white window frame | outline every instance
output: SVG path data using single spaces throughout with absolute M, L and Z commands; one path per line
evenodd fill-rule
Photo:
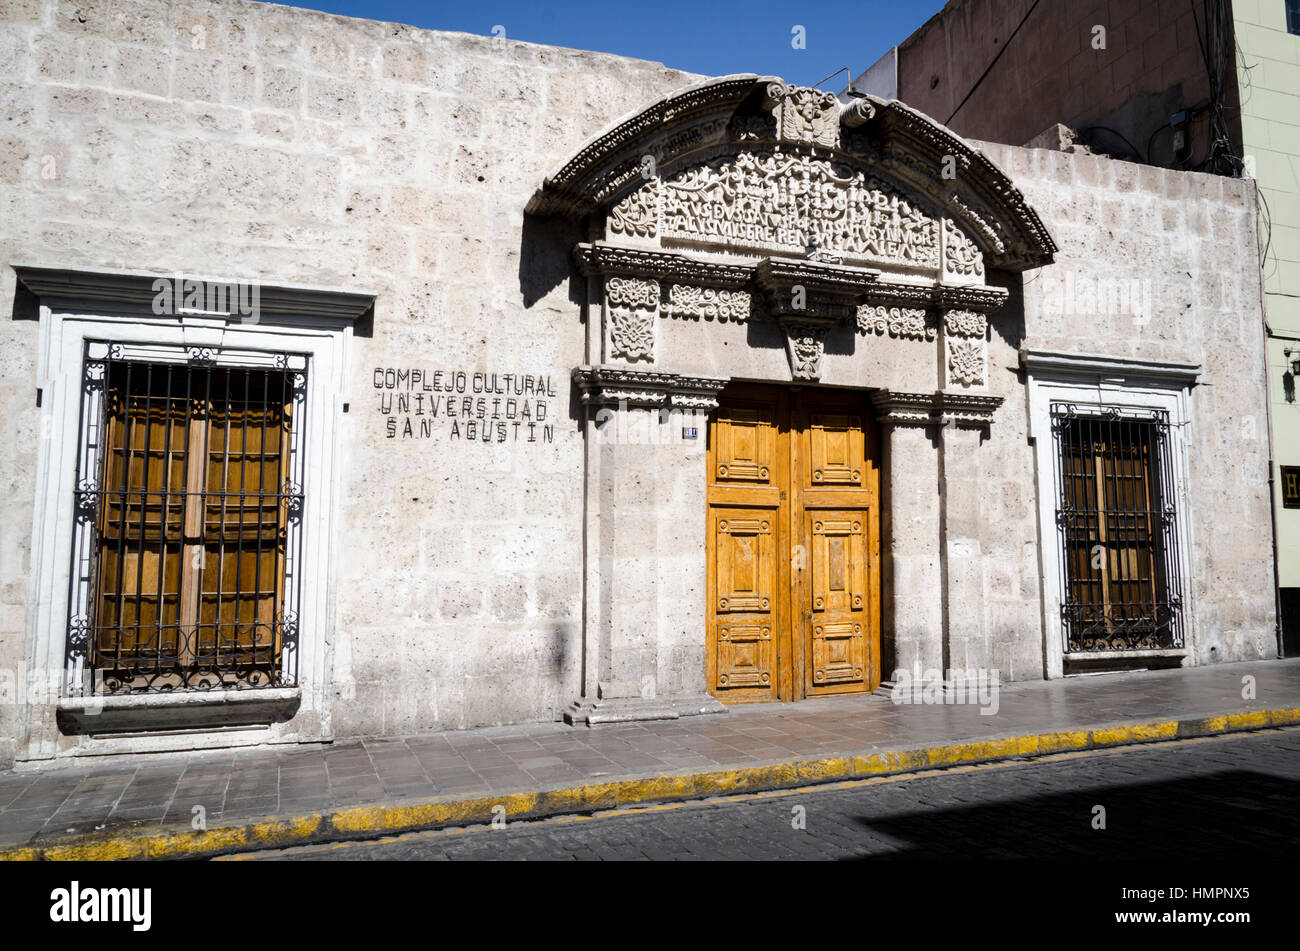
M 353 323 L 373 307 L 374 294 L 286 285 L 261 286 L 261 310 L 254 318 L 234 313 L 190 312 L 155 315 L 153 283 L 160 275 L 122 271 L 54 269 L 15 264 L 21 283 L 39 298 L 37 385 L 41 397 L 33 526 L 25 682 L 43 686 L 34 699 L 30 689 L 19 727 L 18 759 L 182 748 L 187 749 L 329 738 L 331 644 L 334 640 L 333 584 L 340 496 L 339 427 L 347 392 Z M 77 540 L 75 510 L 78 452 L 86 436 L 81 427 L 86 346 L 100 341 L 121 347 L 133 359 L 176 360 L 198 347 L 220 365 L 245 366 L 272 359 L 275 354 L 297 354 L 307 365 L 300 479 L 304 500 L 298 609 L 297 683 L 296 687 L 79 697 L 66 668 L 73 547 Z
M 1051 431 L 1051 408 L 1053 403 L 1071 403 L 1083 410 L 1099 410 L 1112 407 L 1139 410 L 1162 410 L 1169 414 L 1169 457 L 1173 460 L 1179 568 L 1182 585 L 1184 647 L 1157 651 L 1123 652 L 1126 657 L 1184 658 L 1184 663 L 1195 662 L 1196 614 L 1189 553 L 1192 549 L 1193 531 L 1188 492 L 1187 430 L 1191 423 L 1189 392 L 1201 373 L 1200 365 L 1026 349 L 1019 355 L 1027 376 L 1029 403 L 1029 432 L 1034 448 L 1040 546 L 1045 674 L 1050 679 L 1064 677 L 1065 654 L 1061 607 L 1064 597 L 1056 515 L 1060 465 Z

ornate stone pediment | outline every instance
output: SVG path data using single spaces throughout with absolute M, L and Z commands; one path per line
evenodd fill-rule
M 985 265 L 1017 271 L 1048 264 L 1056 248 L 1036 214 L 998 166 L 953 133 L 899 102 L 866 97 L 843 103 L 827 92 L 787 86 L 776 78 L 740 74 L 706 82 L 664 99 L 594 138 L 548 178 L 527 206 L 531 214 L 608 215 L 608 236 L 665 244 L 699 244 L 801 256 L 821 252 L 844 253 L 845 263 L 882 262 L 939 271 L 946 236 L 953 250 L 947 276 L 977 282 Z
M 843 101 L 826 91 L 788 86 L 773 77 L 732 76 L 702 84 L 660 101 L 597 137 L 546 180 L 526 210 L 587 216 L 598 239 L 575 249 L 582 270 L 596 281 L 590 301 L 600 303 L 600 360 L 611 365 L 657 364 L 661 353 L 669 360 L 682 359 L 659 319 L 726 322 L 771 321 L 779 325 L 787 343 L 791 380 L 820 380 L 826 340 L 835 328 L 851 328 L 884 348 L 934 344 L 945 385 L 963 391 L 987 387 L 986 315 L 1000 307 L 1008 292 L 985 283 L 989 268 L 1020 270 L 1049 263 L 1056 248 L 1035 214 L 999 168 L 959 138 L 902 104 L 866 97 Z

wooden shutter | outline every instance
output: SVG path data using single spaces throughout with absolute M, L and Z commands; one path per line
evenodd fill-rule
M 118 362 L 112 365 L 107 380 L 104 471 L 100 510 L 96 620 L 91 662 L 127 689 L 264 682 L 275 675 L 282 647 L 278 621 L 284 609 L 288 497 L 285 493 L 292 405 L 287 374 L 280 370 Z
M 1180 642 L 1180 608 L 1176 595 L 1177 559 L 1173 526 L 1172 485 L 1168 462 L 1162 458 L 1161 418 L 1131 419 L 1116 413 L 1096 417 L 1075 415 L 1063 409 L 1054 411 L 1061 470 L 1061 500 L 1057 512 L 1063 540 L 1064 620 L 1067 630 L 1067 650 L 1147 649 L 1174 646 Z

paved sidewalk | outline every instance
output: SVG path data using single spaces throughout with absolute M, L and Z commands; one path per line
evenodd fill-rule
M 996 715 L 982 715 L 977 705 L 896 704 L 884 696 L 862 696 L 733 708 L 726 714 L 588 728 L 538 724 L 321 745 L 67 761 L 0 774 L 0 859 L 191 857 L 491 820 L 495 813 L 514 818 L 596 810 L 635 803 L 788 786 L 971 762 L 1300 723 L 1300 659 L 1002 685 Z M 1242 699 L 1244 676 L 1256 677 L 1255 699 Z M 199 806 L 207 829 L 191 828 Z

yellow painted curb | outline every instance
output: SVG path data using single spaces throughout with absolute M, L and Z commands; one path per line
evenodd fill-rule
M 284 818 L 270 818 L 204 830 L 137 830 L 70 837 L 0 849 L 0 861 L 107 861 L 127 859 L 182 859 L 394 834 L 448 826 L 466 826 L 500 819 L 521 819 L 607 810 L 650 803 L 786 788 L 1008 759 L 1300 724 L 1300 707 L 1229 714 L 1193 720 L 1165 720 L 1092 729 L 1046 733 L 881 752 L 865 755 L 828 757 L 749 767 L 598 782 L 558 789 L 341 809 L 330 813 Z

